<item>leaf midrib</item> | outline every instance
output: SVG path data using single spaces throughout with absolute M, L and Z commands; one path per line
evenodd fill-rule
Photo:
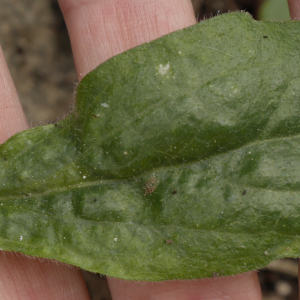
M 42 192 L 30 193 L 32 195 L 29 197 L 35 197 L 39 195 L 44 196 L 48 195 L 54 192 L 64 192 L 68 190 L 72 190 L 105 184 L 105 185 L 117 183 L 127 183 L 135 181 L 140 178 L 144 177 L 148 173 L 154 174 L 153 173 L 158 170 L 170 169 L 187 168 L 191 165 L 207 161 L 220 156 L 229 154 L 239 150 L 261 144 L 275 141 L 279 141 L 290 140 L 300 138 L 300 134 L 296 135 L 292 135 L 287 137 L 279 137 L 263 140 L 259 140 L 245 144 L 243 146 L 228 150 L 221 153 L 217 153 L 207 157 L 198 161 L 190 161 L 183 164 L 179 164 L 171 166 L 167 166 L 156 168 L 129 178 L 129 179 L 103 179 L 103 176 L 99 181 L 99 179 L 87 181 L 83 183 L 82 182 L 71 185 L 68 185 L 65 187 L 58 188 L 56 187 L 47 191 Z M 24 195 L 10 195 L 8 196 L 0 197 L 0 200 L 8 200 L 12 198 L 15 199 L 20 199 L 24 198 Z M 63 168 L 59 170 L 62 170 L 66 168 L 70 165 L 69 164 Z M 18 190 L 16 193 L 20 193 Z M 260 188 L 258 187 L 253 187 L 254 188 Z

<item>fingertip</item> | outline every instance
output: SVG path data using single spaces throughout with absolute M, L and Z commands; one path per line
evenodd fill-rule
M 35 257 L 29 257 L 20 253 L 0 251 L 0 299 L 20 299 L 24 300 L 37 299 L 49 300 L 58 299 L 87 300 L 89 299 L 88 292 L 80 270 L 68 265 L 54 261 L 45 259 L 39 259 Z
M 189 299 L 202 299 L 211 300 L 215 299 L 222 300 L 228 299 L 235 300 L 261 300 L 262 296 L 260 286 L 258 279 L 257 272 L 251 272 L 249 273 L 245 273 L 234 276 L 192 280 L 178 280 L 159 282 L 141 282 L 129 281 L 112 278 L 108 278 L 108 282 L 113 300 L 142 300 L 147 299 L 166 300 L 170 299 L 174 300 Z
M 289 7 L 291 19 L 294 20 L 299 20 L 300 18 L 300 4 L 299 0 L 288 0 Z
M 74 59 L 79 79 L 80 79 L 97 66 L 111 57 L 123 52 L 129 49 L 160 37 L 169 33 L 192 25 L 196 23 L 192 5 L 190 0 L 142 0 L 105 0 L 99 1 L 75 0 L 60 0 L 60 4 L 67 26 L 73 51 Z
M 5 59 L 1 46 L 0 47 L 0 144 L 16 133 L 25 129 L 28 128 L 28 124 L 26 118 L 19 100 L 18 94 L 16 89 Z

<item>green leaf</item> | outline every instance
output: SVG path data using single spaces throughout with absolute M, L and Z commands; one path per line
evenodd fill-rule
M 0 147 L 0 248 L 36 256 L 55 259 L 92 271 L 123 279 L 152 281 L 211 277 L 215 275 L 231 275 L 263 267 L 272 261 L 284 257 L 297 257 L 300 253 L 300 100 L 300 53 L 300 23 L 293 21 L 278 23 L 255 21 L 245 12 L 222 15 L 130 50 L 107 61 L 86 76 L 78 86 L 76 109 L 60 123 L 31 129 L 17 134 Z

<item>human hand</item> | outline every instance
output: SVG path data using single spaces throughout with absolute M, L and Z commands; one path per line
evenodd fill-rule
M 79 80 L 98 65 L 111 57 L 131 48 L 169 33 L 194 24 L 195 20 L 190 0 L 60 0 L 59 2 L 68 28 L 73 50 L 75 63 Z M 46 300 L 61 299 L 84 300 L 89 298 L 84 281 L 79 270 L 73 267 L 47 260 L 31 259 L 16 253 L 0 252 L 0 298 L 29 300 L 40 299 Z M 150 299 L 161 300 L 170 299 L 174 300 L 187 299 L 191 300 L 202 299 L 219 299 L 243 300 L 262 299 L 256 271 L 246 274 L 230 277 L 185 281 L 169 281 L 160 283 L 127 281 L 111 278 L 107 278 L 110 288 L 113 300 L 131 300 Z M 26 129 L 28 126 L 2 53 L 0 53 L 0 143 L 19 131 Z M 298 0 L 289 0 L 292 18 L 300 17 L 300 5 Z

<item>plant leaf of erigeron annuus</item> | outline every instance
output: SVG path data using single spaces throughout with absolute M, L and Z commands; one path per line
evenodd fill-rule
M 34 128 L 17 134 L 0 146 L 0 248 L 39 257 L 50 258 L 80 267 L 86 270 L 124 279 L 154 281 L 232 275 L 264 267 L 274 260 L 284 257 L 298 257 L 300 253 L 300 51 L 300 23 L 295 21 L 277 22 L 254 21 L 246 12 L 221 15 L 130 50 L 108 60 L 83 78 L 77 89 L 75 110 L 59 123 Z

